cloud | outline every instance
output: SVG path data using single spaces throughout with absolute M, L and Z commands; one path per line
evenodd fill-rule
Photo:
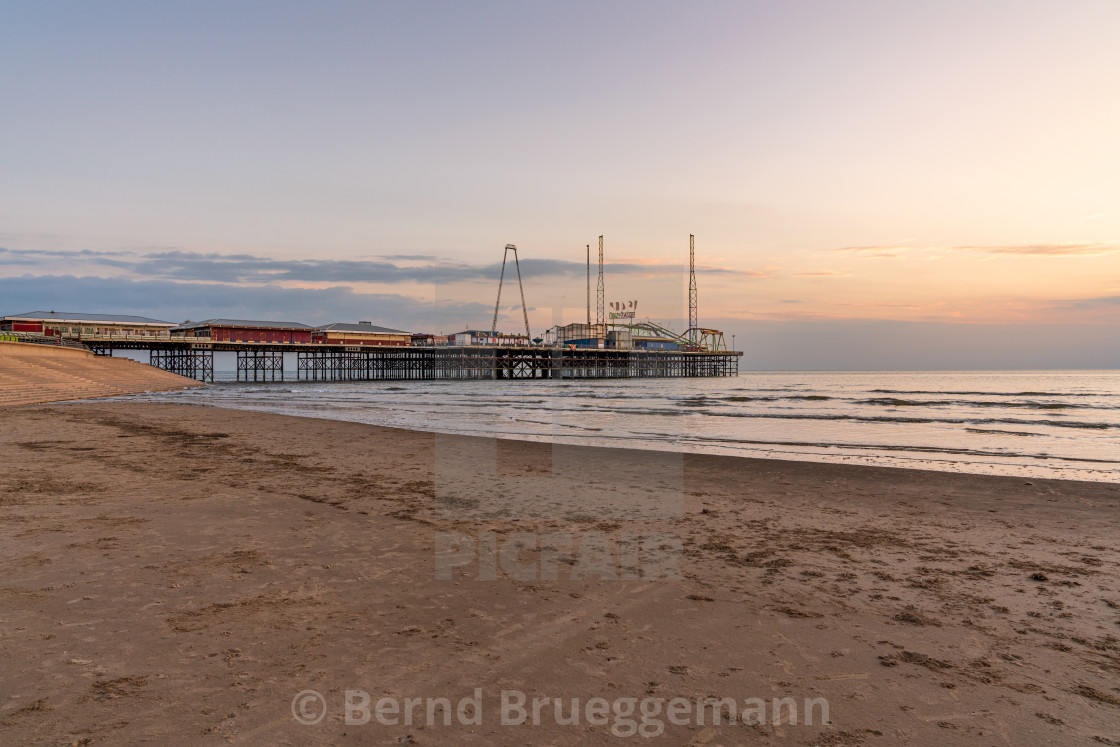
M 1053 308 L 1070 309 L 1107 309 L 1120 308 L 1120 295 L 1087 298 L 1057 301 L 1052 304 Z
M 363 319 L 369 319 L 380 325 L 400 329 L 443 329 L 448 331 L 489 320 L 494 306 L 480 303 L 446 302 L 432 303 L 397 294 L 365 293 L 343 286 L 326 289 L 281 288 L 274 286 L 232 288 L 224 284 L 181 283 L 162 280 L 143 281 L 120 278 L 80 277 L 70 275 L 28 276 L 0 278 L 0 296 L 5 306 L 0 315 L 47 309 L 57 309 L 93 313 L 129 313 L 174 321 L 205 318 L 264 318 L 291 319 L 310 324 Z
M 904 252 L 942 250 L 998 254 L 1010 254 L 1030 256 L 1096 256 L 1110 254 L 1120 251 L 1120 241 L 1099 241 L 1097 242 L 1076 242 L 1009 245 L 968 245 L 937 247 L 893 246 L 853 246 L 840 248 L 834 251 L 886 257 L 898 256 Z
M 802 278 L 815 278 L 838 277 L 850 277 L 851 273 L 840 272 L 838 271 L 817 271 L 813 272 L 794 273 L 791 277 Z
M 392 261 L 420 262 L 418 261 L 436 262 L 440 259 L 437 255 L 421 254 L 388 254 L 384 255 L 375 255 L 380 259 Z
M 1079 242 L 1044 244 L 1021 245 L 985 246 L 956 246 L 951 248 L 955 250 L 1002 254 L 1011 254 L 1045 256 L 1092 256 L 1108 254 L 1120 251 L 1120 243 L 1113 241 L 1104 242 Z
M 915 247 L 907 246 L 849 246 L 836 249 L 837 252 L 864 254 L 875 256 L 895 256 L 903 252 L 915 249 Z
M 0 256 L 15 258 L 25 257 L 31 260 L 46 258 L 87 258 L 121 256 L 126 256 L 133 253 L 124 251 L 69 250 L 17 250 L 0 247 Z
M 117 252 L 12 250 L 0 248 L 0 265 L 33 266 L 38 263 L 47 271 L 55 269 L 61 260 L 80 261 L 91 270 L 105 268 L 147 279 L 242 284 L 308 283 L 433 284 L 496 280 L 501 271 L 501 264 L 473 265 L 440 260 L 432 255 L 386 255 L 375 260 L 278 259 L 245 254 L 228 254 L 193 252 L 174 249 L 141 253 Z M 584 263 L 564 260 L 527 258 L 519 261 L 521 273 L 526 278 L 583 276 L 587 271 Z M 605 264 L 605 271 L 611 274 L 651 277 L 681 274 L 682 265 L 651 262 L 616 262 Z M 767 274 L 757 271 L 740 271 L 718 267 L 703 267 L 700 271 L 708 275 L 762 277 Z

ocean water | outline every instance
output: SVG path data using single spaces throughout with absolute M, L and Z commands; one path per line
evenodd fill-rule
M 1120 371 L 1034 372 L 937 372 L 745 372 L 733 378 L 624 380 L 300 383 L 258 384 L 219 383 L 201 390 L 141 396 L 147 400 L 181 402 L 360 422 L 445 433 L 490 435 L 531 440 L 771 458 L 907 467 L 962 472 L 1120 482 Z

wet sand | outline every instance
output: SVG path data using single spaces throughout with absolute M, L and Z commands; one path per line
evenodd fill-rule
M 1120 744 L 1120 485 L 586 448 L 445 436 L 332 421 L 186 406 L 109 402 L 5 408 L 0 413 L 0 730 L 6 743 L 190 742 L 440 744 L 598 743 L 610 738 L 611 725 L 558 725 L 549 704 L 539 725 L 502 726 L 498 694 L 512 689 L 537 697 L 671 699 L 826 698 L 831 722 L 762 724 L 664 723 L 667 744 Z M 377 699 L 468 697 L 482 690 L 482 724 L 415 724 L 344 723 L 344 692 L 358 689 Z M 319 724 L 303 726 L 292 716 L 293 697 L 303 689 L 323 693 L 328 709 Z M 631 552 L 635 535 L 657 540 L 647 554 Z

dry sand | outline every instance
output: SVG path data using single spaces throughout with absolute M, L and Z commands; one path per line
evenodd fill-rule
M 0 407 L 6 406 L 86 399 L 156 391 L 166 391 L 204 386 L 200 382 L 145 364 L 128 359 L 94 355 L 88 350 L 60 346 L 0 340 Z
M 183 406 L 109 402 L 6 408 L 0 412 L 0 729 L 5 743 L 181 742 L 453 744 L 594 743 L 610 740 L 609 726 L 557 726 L 548 709 L 540 726 L 501 726 L 497 707 L 501 689 L 564 698 L 827 698 L 830 725 L 666 725 L 668 744 L 1120 744 L 1120 493 L 1117 485 L 986 477 L 880 468 L 588 449 L 449 437 L 348 423 Z M 558 532 L 605 540 L 617 552 L 626 533 L 672 532 L 682 540 L 678 580 L 570 579 L 594 559 L 558 563 L 560 579 L 481 579 L 478 562 L 454 570 L 452 580 L 437 580 L 435 548 L 443 532 L 495 536 L 502 546 L 518 532 Z M 343 691 L 360 688 L 376 698 L 461 698 L 483 689 L 482 726 L 345 724 Z M 302 727 L 292 716 L 292 697 L 306 688 L 322 692 L 329 708 L 320 724 Z M 529 549 L 518 557 L 527 565 L 542 555 Z

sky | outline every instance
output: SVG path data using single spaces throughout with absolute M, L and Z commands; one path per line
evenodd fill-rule
M 689 234 L 695 234 L 701 323 L 734 335 L 748 368 L 1120 368 L 1120 7 L 1116 0 L 937 2 L 321 2 L 0 2 L 0 314 L 47 310 L 140 314 L 173 321 L 214 317 L 263 318 L 316 323 L 365 319 L 393 328 L 446 332 L 490 326 L 504 245 L 517 244 L 533 334 L 586 316 L 586 247 L 605 237 L 607 300 L 638 300 L 638 316 L 686 328 Z M 512 332 L 522 324 L 516 286 L 505 287 L 498 327 Z

